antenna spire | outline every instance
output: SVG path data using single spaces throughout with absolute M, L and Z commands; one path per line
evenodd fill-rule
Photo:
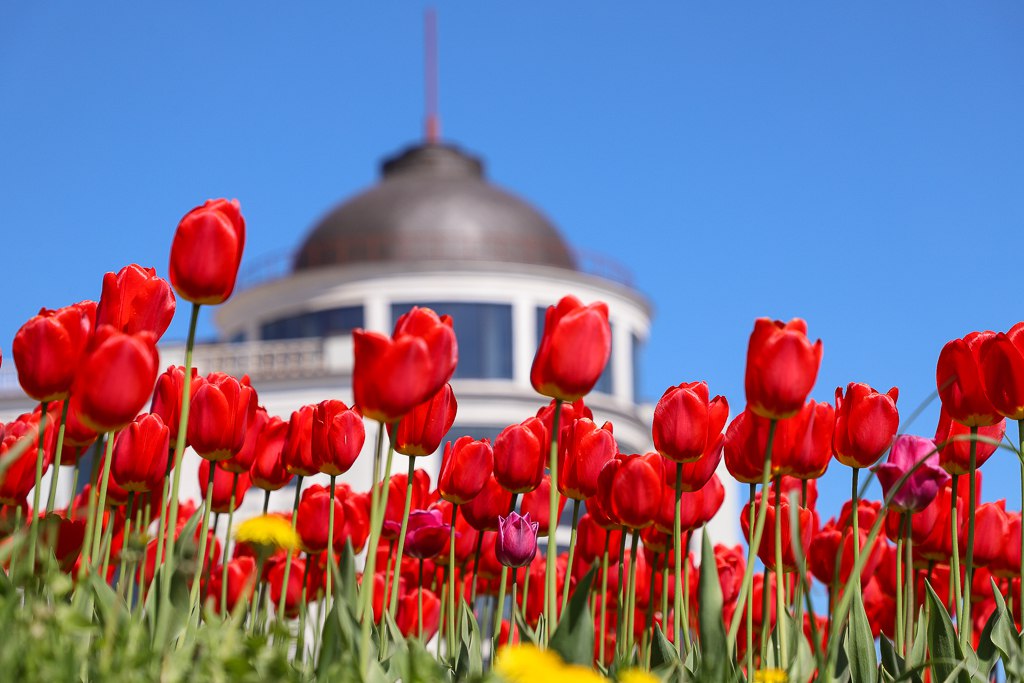
M 437 111 L 438 105 L 437 26 L 436 10 L 432 7 L 428 7 L 425 12 L 424 38 L 425 58 L 425 135 L 427 143 L 432 144 L 436 143 L 440 136 L 440 124 Z

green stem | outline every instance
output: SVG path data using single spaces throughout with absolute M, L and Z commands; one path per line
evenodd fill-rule
M 166 518 L 162 524 L 165 533 L 164 562 L 162 573 L 160 591 L 160 605 L 169 606 L 171 581 L 174 570 L 175 556 L 174 552 L 175 536 L 173 526 L 177 518 L 179 506 L 178 498 L 180 486 L 181 466 L 187 439 L 187 427 L 189 418 L 193 351 L 200 304 L 192 303 L 191 313 L 185 353 L 185 363 L 183 376 L 180 415 L 172 468 L 172 482 Z M 162 642 L 169 624 L 170 608 L 160 610 L 161 615 L 155 634 L 154 642 Z
M 546 550 L 546 564 L 544 608 L 546 613 L 546 631 L 544 639 L 545 644 L 550 641 L 550 637 L 556 626 L 555 602 L 556 598 L 556 569 L 557 545 L 556 532 L 558 524 L 558 504 L 559 500 L 558 479 L 558 458 L 559 426 L 562 400 L 555 398 L 552 417 L 551 442 L 549 456 L 550 482 L 548 539 Z
M 682 619 L 682 635 L 685 647 L 685 655 L 689 655 L 693 643 L 690 632 L 690 566 L 688 554 L 693 531 L 686 533 L 682 548 L 682 552 L 687 561 L 683 566 Z
M 448 606 L 447 654 L 449 659 L 454 660 L 456 650 L 455 645 L 456 635 L 455 604 L 455 576 L 456 570 L 455 559 L 456 537 L 456 527 L 458 504 L 453 503 L 452 510 L 449 546 L 448 581 L 447 594 Z
M 398 539 L 395 563 L 396 570 L 392 579 L 391 598 L 388 610 L 391 617 L 395 616 L 398 604 L 398 583 L 401 572 L 401 568 L 412 501 L 413 486 L 416 457 L 409 456 L 407 483 L 401 524 Z
M 122 594 L 124 584 L 126 577 L 126 569 L 125 550 L 128 544 L 130 537 L 132 521 L 132 516 L 134 512 L 135 500 L 136 493 L 132 490 L 128 495 L 127 511 L 120 555 L 118 564 L 119 568 L 118 573 L 118 581 L 116 589 L 119 595 Z M 130 609 L 130 599 L 127 603 Z
M 209 555 L 212 549 L 208 547 L 209 528 L 216 467 L 217 463 L 210 460 L 209 477 L 203 507 L 202 520 L 199 527 L 200 533 L 199 546 L 190 594 L 189 611 L 191 623 L 198 624 L 199 614 L 197 609 L 199 602 L 201 579 Z M 168 560 L 172 557 L 168 554 Z
M 257 612 L 258 608 L 262 602 L 263 589 L 262 574 L 264 563 L 264 557 L 262 551 L 257 557 L 255 572 L 255 581 L 259 586 L 258 590 L 254 587 L 251 598 L 249 613 L 249 619 L 246 630 L 249 635 L 254 634 L 257 617 Z
M 903 550 L 904 540 L 907 533 L 905 515 L 900 524 L 900 532 L 897 537 L 896 544 L 896 589 L 895 601 L 896 605 L 895 612 L 895 643 L 897 652 L 902 656 L 906 657 L 905 641 L 905 621 L 906 613 L 904 609 L 903 600 L 905 591 L 903 560 Z
M 313 559 L 307 552 L 305 560 L 302 581 L 302 587 L 300 595 L 300 609 L 299 626 L 297 635 L 296 656 L 300 664 L 304 663 L 306 656 L 306 624 L 308 616 L 307 593 L 308 579 L 309 569 Z
M 746 624 L 746 646 L 747 676 L 748 680 L 752 679 L 754 672 L 753 637 L 753 592 L 749 591 L 747 594 L 745 614 Z M 755 526 L 755 519 L 756 511 L 755 507 L 756 493 L 756 485 L 751 482 L 748 486 L 749 497 L 748 512 L 748 528 L 753 529 Z
M 325 588 L 325 598 L 324 611 L 325 615 L 329 611 L 333 601 L 333 591 L 332 578 L 336 565 L 334 550 L 335 512 L 335 497 L 336 475 L 330 475 L 330 500 L 328 520 L 328 537 L 327 554 L 328 564 Z
M 47 500 L 46 513 L 48 515 L 52 513 L 55 506 L 58 487 L 58 479 L 61 463 L 61 456 L 65 435 L 65 431 L 70 399 L 65 399 L 63 403 L 53 464 L 53 471 L 50 482 L 49 492 Z M 72 490 L 72 498 L 74 493 Z M 56 538 L 54 542 L 56 545 Z
M 286 558 L 285 569 L 284 567 L 281 593 L 277 610 L 277 620 L 282 623 L 285 617 L 286 601 L 290 579 L 291 570 L 294 553 L 294 548 L 289 548 Z M 291 518 L 291 527 L 292 535 L 296 534 L 297 520 L 297 511 L 301 496 L 303 476 L 299 474 L 296 478 L 295 493 Z
M 518 608 L 518 588 L 517 584 L 518 572 L 518 568 L 514 568 L 512 572 L 511 616 L 510 616 L 509 635 L 507 645 L 515 645 L 518 626 L 516 617 Z M 528 572 L 528 564 L 527 569 Z
M 508 571 L 508 567 L 503 566 L 501 574 L 499 590 L 494 611 L 495 611 L 492 631 L 491 652 L 495 654 L 499 642 L 500 630 L 501 624 L 503 620 L 504 606 L 506 595 L 506 587 Z
M 75 519 L 76 515 L 74 504 L 74 500 L 77 494 L 77 488 L 79 479 L 81 458 L 80 456 L 76 461 L 72 471 L 72 483 L 70 488 L 71 494 L 71 498 L 68 505 L 68 513 L 71 519 Z
M 775 575 L 776 579 L 776 629 L 780 668 L 787 669 L 788 665 L 787 630 L 784 626 L 782 615 L 786 613 L 787 608 L 785 594 L 786 573 L 784 567 L 782 543 L 782 496 L 780 478 L 776 476 L 774 485 L 775 499 L 774 534 Z M 854 539 L 855 547 L 857 540 L 855 531 Z
M 669 612 L 668 597 L 670 593 L 670 588 L 669 581 L 671 574 L 668 565 L 668 556 L 666 551 L 665 564 L 662 573 L 661 611 L 662 617 L 662 628 L 667 630 L 668 624 L 668 618 Z
M 102 465 L 99 483 L 99 496 L 97 504 L 91 549 L 89 558 L 90 564 L 94 562 L 100 549 L 101 533 L 97 533 L 97 529 L 102 530 L 102 521 L 105 508 L 109 482 L 113 448 L 115 440 L 115 433 L 108 433 L 104 459 Z
M 957 494 L 959 475 L 953 474 L 951 486 L 951 554 L 951 560 L 950 564 L 955 597 L 954 608 L 958 628 L 963 629 L 962 599 L 963 595 L 960 574 L 958 528 Z
M 567 574 L 571 574 L 574 560 L 575 548 L 577 540 L 577 530 L 580 513 L 580 501 L 577 499 L 573 499 L 573 510 L 570 539 L 569 543 L 568 552 Z M 571 583 L 567 578 L 564 583 L 561 601 L 561 612 L 565 611 L 568 601 Z
M 973 622 L 971 615 L 971 597 L 973 587 L 975 523 L 977 500 L 977 481 L 976 477 L 977 461 L 977 449 L 978 427 L 973 425 L 970 429 L 971 438 L 970 447 L 969 478 L 968 533 L 966 551 L 966 567 L 963 614 L 964 622 L 960 628 L 960 634 L 961 644 L 964 649 L 970 647 Z
M 154 568 L 160 567 L 162 563 L 164 554 L 165 536 L 167 525 L 169 498 L 169 494 L 171 482 L 171 465 L 173 457 L 168 459 L 168 466 L 167 471 L 163 480 L 162 493 L 160 500 L 160 512 L 158 522 L 158 529 Z
M 229 557 L 228 549 L 230 542 L 233 523 L 233 517 L 236 501 L 236 493 L 239 477 L 239 473 L 234 473 L 232 484 L 232 490 L 230 498 L 227 527 L 225 538 L 224 553 L 222 560 L 221 589 L 220 603 L 222 612 L 227 613 L 227 597 Z M 330 572 L 327 573 L 329 578 Z
M 78 580 L 81 580 L 85 575 L 86 568 L 90 565 L 89 560 L 91 556 L 92 538 L 96 523 L 96 488 L 101 460 L 100 454 L 104 447 L 104 435 L 100 435 L 97 439 L 94 449 L 91 468 L 85 533 L 83 537 L 82 560 L 79 564 Z M 15 573 L 12 568 L 11 574 Z
M 761 486 L 762 494 L 759 505 L 755 524 L 748 548 L 748 556 L 742 584 L 737 599 L 737 604 L 743 603 L 751 590 L 754 570 L 754 560 L 762 538 L 767 512 L 767 492 L 771 477 L 771 455 L 777 425 L 777 421 L 773 419 L 770 423 L 765 452 Z M 727 641 L 727 653 L 730 660 L 734 660 L 736 640 L 740 623 L 740 619 L 734 619 L 730 626 Z
M 904 544 L 906 592 L 905 603 L 906 613 L 905 617 L 906 621 L 904 632 L 904 642 L 908 652 L 914 639 L 915 610 L 915 573 L 912 554 L 913 542 L 911 533 L 912 529 L 912 513 L 908 512 L 906 516 L 906 539 Z
M 629 572 L 626 597 L 627 605 L 627 613 L 622 616 L 626 621 L 627 625 L 625 654 L 627 661 L 631 661 L 634 646 L 636 590 L 636 571 L 639 542 L 639 531 L 634 528 L 632 536 Z
M 421 642 L 423 638 L 423 570 L 424 562 L 421 557 L 419 560 L 419 584 L 417 592 L 418 594 L 417 603 L 418 607 L 417 620 L 417 637 Z
M 662 553 L 660 557 L 656 553 L 649 574 L 649 585 L 648 606 L 645 625 L 644 636 L 643 658 L 645 671 L 650 669 L 650 647 L 653 642 L 653 631 L 655 604 L 657 567 L 660 561 L 667 566 L 667 550 L 666 553 Z M 666 567 L 662 566 L 662 571 L 665 571 Z
M 604 667 L 605 661 L 607 622 L 607 594 L 609 555 L 609 549 L 611 533 L 606 531 L 604 550 L 602 557 L 601 574 L 601 595 L 599 645 L 599 663 Z M 527 585 L 524 585 L 524 615 L 525 613 L 525 602 L 528 595 L 526 591 Z M 529 567 L 527 567 L 527 582 L 529 577 Z
M 859 525 L 858 481 L 860 468 L 853 467 L 851 482 L 851 513 L 852 529 L 853 551 L 853 560 L 855 564 L 858 562 L 860 553 Z M 860 586 L 861 579 L 858 574 L 855 585 Z
M 34 481 L 32 513 L 29 519 L 29 538 L 28 555 L 30 572 L 34 574 L 34 568 L 36 564 L 36 549 L 38 540 L 39 528 L 38 523 L 41 493 L 41 483 L 43 474 L 45 458 L 45 441 L 47 405 L 45 401 L 40 403 L 41 411 L 39 423 L 37 456 Z
M 673 635 L 680 661 L 684 661 L 684 640 L 681 634 L 682 624 L 683 585 L 682 578 L 682 534 L 681 530 L 682 500 L 681 486 L 682 482 L 682 463 L 676 463 L 674 520 L 673 525 L 674 557 L 674 599 L 673 622 Z M 689 646 L 687 642 L 685 648 L 688 654 Z

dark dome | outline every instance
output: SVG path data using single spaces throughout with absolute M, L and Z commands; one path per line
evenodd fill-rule
M 576 269 L 572 254 L 556 228 L 544 216 L 527 203 L 484 180 L 482 161 L 448 145 L 429 144 L 410 148 L 382 164 L 382 182 L 336 207 L 311 231 L 298 252 L 294 268 L 301 270 L 331 265 L 382 262 L 477 261 L 522 263 Z

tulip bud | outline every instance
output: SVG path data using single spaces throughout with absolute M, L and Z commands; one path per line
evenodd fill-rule
M 172 443 L 176 443 L 180 420 L 180 411 L 182 403 L 182 394 L 184 382 L 184 368 L 180 366 L 169 366 L 166 371 L 159 375 L 157 379 L 150 409 L 151 413 L 159 415 L 169 430 L 169 438 Z M 198 375 L 198 370 L 194 366 L 191 370 L 190 393 L 190 400 L 194 399 L 199 388 L 205 381 L 203 377 Z
M 455 441 L 446 443 L 438 481 L 438 490 L 442 498 L 460 505 L 469 502 L 483 489 L 491 475 L 493 467 L 493 451 L 487 439 L 477 441 L 468 436 L 463 436 Z
M 28 493 L 34 487 L 37 450 L 31 446 L 26 448 L 13 460 L 0 477 L 0 503 L 13 506 L 24 505 Z M 39 420 L 38 413 L 22 414 L 14 421 L 6 425 L 5 434 L 0 446 L 0 461 L 7 462 L 10 457 L 10 453 L 15 447 L 22 448 L 24 444 L 18 445 L 24 438 L 34 445 L 38 438 Z M 44 448 L 44 472 L 53 461 L 53 448 Z
M 446 383 L 441 389 L 425 402 L 418 405 L 400 419 L 396 427 L 395 423 L 388 423 L 387 428 L 396 452 L 412 457 L 431 455 L 438 449 L 444 437 L 452 427 L 457 411 L 457 402 L 450 383 Z
M 169 431 L 158 414 L 146 414 L 136 419 L 117 435 L 113 451 L 113 458 L 111 464 L 111 472 L 114 479 L 122 488 L 128 491 L 142 493 L 160 489 L 161 483 L 167 472 L 169 456 Z
M 246 430 L 241 449 L 231 457 L 226 460 L 220 462 L 219 467 L 229 472 L 246 473 L 250 472 L 257 453 L 256 447 L 259 437 L 268 421 L 269 416 L 265 408 L 258 406 Z
M 416 510 L 411 512 L 409 516 L 406 540 L 405 551 L 410 557 L 420 559 L 430 559 L 441 553 L 447 546 L 452 525 L 444 523 L 442 512 L 436 509 L 431 510 Z
M 845 396 L 841 388 L 836 388 L 835 427 L 833 437 L 833 448 L 837 460 L 850 467 L 865 468 L 875 464 L 890 446 L 899 426 L 899 416 L 896 404 L 899 389 L 893 387 L 884 395 L 865 384 L 852 382 L 847 386 Z
M 193 209 L 182 218 L 175 233 L 170 252 L 169 274 L 172 285 L 180 297 L 196 304 L 220 304 L 229 298 L 234 289 L 245 241 L 245 223 L 236 200 L 217 199 L 208 201 L 201 206 Z
M 97 329 L 81 361 L 72 392 L 73 407 L 87 426 L 99 432 L 117 431 L 132 421 L 149 400 L 157 375 L 158 354 L 154 336 L 148 332 L 131 335 L 122 333 L 105 324 Z
M 307 404 L 291 414 L 281 457 L 287 471 L 294 475 L 303 476 L 311 476 L 320 473 L 313 456 L 312 447 L 312 424 L 315 407 Z
M 992 331 L 972 332 L 963 338 L 950 341 L 941 350 L 937 363 L 936 378 L 939 396 L 944 410 L 954 421 L 967 426 L 989 426 L 1001 421 L 1002 416 L 992 404 L 985 392 L 980 359 L 983 346 L 996 335 Z
M 652 432 L 656 450 L 669 460 L 681 463 L 691 462 L 699 459 L 719 440 L 729 413 L 728 401 L 720 395 L 709 401 L 709 390 L 705 381 L 681 384 L 666 390 L 655 409 Z
M 154 268 L 143 268 L 135 263 L 121 269 L 117 274 L 110 272 L 104 274 L 101 297 L 96 312 L 97 326 L 108 324 L 127 334 L 134 334 L 145 331 L 151 333 L 158 339 L 163 335 L 173 318 L 176 305 L 173 293 L 167 281 L 157 276 Z
M 217 513 L 227 513 L 238 509 L 241 505 L 245 495 L 251 484 L 248 473 L 231 473 L 218 467 L 215 471 L 214 475 L 213 496 L 211 502 L 211 509 Z M 200 490 L 206 492 L 209 482 L 211 461 L 204 458 L 200 464 L 198 477 Z M 231 507 L 232 493 L 234 497 L 234 508 Z
M 324 486 L 314 485 L 305 489 L 302 493 L 297 514 L 296 530 L 301 540 L 304 551 L 311 554 L 324 552 L 328 546 L 328 533 L 330 508 L 333 503 L 335 519 L 334 542 L 342 535 L 344 524 L 344 508 L 340 501 Z
M 655 452 L 642 455 L 628 455 L 620 453 L 613 459 L 606 463 L 600 474 L 598 485 L 598 497 L 601 501 L 601 506 L 620 524 L 628 528 L 636 530 L 641 529 L 653 523 L 661 502 L 663 490 L 661 456 Z
M 362 449 L 365 439 L 365 430 L 362 418 L 355 409 L 349 409 L 343 402 L 335 400 L 325 400 L 315 406 L 313 414 L 312 425 L 311 445 L 314 462 L 321 473 L 333 476 L 341 475 L 349 470 Z
M 212 604 L 212 610 L 219 614 L 230 614 L 239 603 L 246 603 L 252 598 L 257 580 L 255 573 L 256 563 L 252 557 L 238 557 L 228 562 L 227 581 L 227 600 L 225 605 L 220 605 L 220 599 L 222 591 L 222 568 L 215 569 L 209 577 L 207 585 L 207 598 Z
M 28 396 L 40 402 L 66 398 L 69 393 L 94 327 L 96 312 L 96 302 L 83 302 L 55 310 L 43 309 L 20 328 L 14 338 L 11 350 L 18 373 L 19 383 Z
M 545 474 L 539 486 L 534 490 L 524 494 L 520 507 L 523 514 L 529 514 L 540 526 L 539 536 L 547 537 L 550 525 L 550 490 L 551 482 L 549 474 Z M 558 495 L 558 503 L 557 518 L 561 518 L 567 499 Z M 587 508 L 592 511 L 593 507 L 588 503 Z
M 939 464 L 951 474 L 961 475 L 970 473 L 971 428 L 951 418 L 943 404 L 934 440 L 941 446 L 938 459 Z M 994 454 L 1005 433 L 1005 420 L 1001 419 L 995 424 L 978 427 L 975 451 L 975 466 L 980 467 Z
M 582 418 L 573 421 L 563 433 L 564 438 L 560 450 L 559 475 L 559 489 L 563 495 L 576 500 L 582 500 L 597 493 L 599 474 L 604 465 L 618 453 L 618 447 L 614 438 L 612 423 L 606 422 L 599 428 L 591 419 Z
M 903 512 L 919 512 L 929 505 L 935 498 L 941 486 L 949 479 L 949 475 L 939 465 L 939 458 L 935 441 L 923 437 L 908 435 L 900 435 L 895 438 L 886 463 L 879 465 L 874 469 L 883 490 L 883 495 L 892 507 Z M 912 473 L 890 499 L 890 493 L 900 478 L 912 470 Z M 923 461 L 915 471 L 914 466 Z
M 289 424 L 277 416 L 269 418 L 258 435 L 255 443 L 253 460 L 250 470 L 250 477 L 253 484 L 266 491 L 271 491 L 281 489 L 291 480 L 292 476 L 284 466 L 282 455 Z
M 205 382 L 196 392 L 192 400 L 187 431 L 189 443 L 196 452 L 205 459 L 218 462 L 230 458 L 242 450 L 250 423 L 255 420 L 258 399 L 246 376 L 240 381 L 225 373 L 215 372 L 208 375 Z
M 466 519 L 472 527 L 482 531 L 496 531 L 499 527 L 498 520 L 501 515 L 508 513 L 511 507 L 512 494 L 501 486 L 492 475 L 487 481 L 481 492 L 463 506 L 462 510 Z
M 1024 420 L 1024 322 L 1019 322 L 1006 333 L 1000 333 L 983 341 L 980 354 L 982 375 L 985 393 L 994 408 L 1005 417 L 1017 420 Z
M 794 319 L 786 323 L 765 318 L 758 318 L 748 346 L 745 386 L 749 409 L 759 416 L 772 419 L 784 419 L 799 412 L 815 382 L 822 357 L 822 344 L 820 339 L 812 345 L 808 339 L 806 322 L 800 319 Z
M 609 360 L 611 348 L 611 335 L 607 304 L 601 302 L 585 305 L 575 297 L 570 295 L 562 298 L 556 306 L 550 306 L 546 313 L 543 334 L 531 370 L 531 382 L 535 390 L 542 395 L 571 402 L 583 397 L 593 389 Z
M 529 564 L 537 553 L 537 539 L 539 524 L 531 521 L 529 513 L 521 516 L 514 511 L 509 513 L 508 517 L 498 517 L 499 529 L 496 537 L 495 554 L 502 565 L 512 568 L 522 567 Z
M 539 484 L 543 476 L 549 445 L 545 440 L 546 431 L 540 419 L 534 417 L 526 420 L 520 424 L 507 426 L 495 439 L 494 448 L 494 476 L 505 489 L 514 493 L 524 493 L 535 489 Z

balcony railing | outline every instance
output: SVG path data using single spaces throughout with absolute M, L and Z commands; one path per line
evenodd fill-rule
M 232 343 L 201 344 L 196 346 L 193 356 L 194 364 L 200 373 L 219 371 L 238 376 L 247 374 L 253 379 L 301 379 L 327 375 L 337 375 L 351 373 L 352 359 L 352 344 L 350 336 L 321 339 L 317 338 L 274 341 L 255 341 Z M 184 354 L 183 345 L 161 345 L 161 368 L 173 364 L 180 364 Z

